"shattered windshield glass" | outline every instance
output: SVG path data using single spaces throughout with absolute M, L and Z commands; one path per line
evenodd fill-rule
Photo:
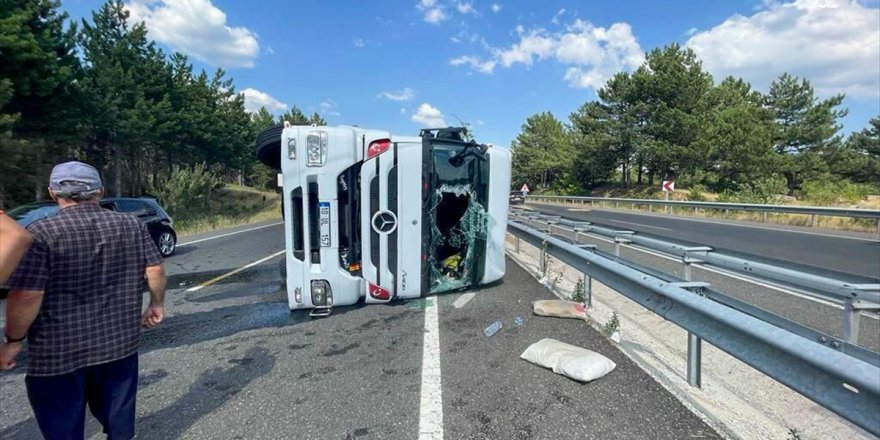
M 459 167 L 451 165 L 449 159 L 462 150 L 463 144 L 435 144 L 433 151 L 433 169 L 426 213 L 428 227 L 426 256 L 428 289 L 430 293 L 446 292 L 477 284 L 482 278 L 485 262 L 486 241 L 488 233 L 494 222 L 487 213 L 488 193 L 488 161 L 473 156 L 466 158 Z

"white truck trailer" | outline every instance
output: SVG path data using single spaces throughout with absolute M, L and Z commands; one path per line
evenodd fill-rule
M 281 171 L 286 253 L 282 265 L 290 310 L 312 309 L 312 316 L 328 315 L 333 307 L 359 303 L 381 303 L 464 289 L 497 281 L 505 274 L 504 246 L 510 184 L 510 153 L 507 149 L 476 143 L 464 128 L 423 129 L 418 136 L 397 136 L 385 131 L 346 126 L 289 126 L 285 124 L 266 128 L 257 139 L 257 154 L 262 162 Z

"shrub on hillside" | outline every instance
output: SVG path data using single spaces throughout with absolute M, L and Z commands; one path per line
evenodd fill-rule
M 830 205 L 835 203 L 840 200 L 849 203 L 856 203 L 861 200 L 866 198 L 870 193 L 870 186 L 855 184 L 845 180 L 836 182 L 826 178 L 824 179 L 818 179 L 805 182 L 797 193 L 798 198 L 807 202 L 820 205 Z
M 222 188 L 224 184 L 218 177 L 206 169 L 205 164 L 198 164 L 190 168 L 174 167 L 170 176 L 166 182 L 153 188 L 151 192 L 157 196 L 165 208 L 173 216 L 184 218 L 192 216 L 208 209 L 208 204 L 214 191 Z

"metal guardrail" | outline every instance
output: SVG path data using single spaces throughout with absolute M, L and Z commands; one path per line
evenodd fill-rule
M 548 226 L 548 232 L 553 232 L 553 227 L 569 233 L 576 242 L 579 234 L 593 233 L 614 241 L 615 256 L 619 256 L 621 245 L 631 243 L 681 259 L 684 273 L 689 275 L 692 264 L 708 265 L 753 278 L 769 281 L 843 305 L 842 330 L 843 339 L 855 345 L 858 339 L 861 311 L 880 309 L 880 284 L 860 284 L 817 275 L 775 264 L 769 264 L 719 252 L 708 246 L 690 246 L 643 236 L 633 231 L 615 230 L 585 222 L 569 220 L 557 216 L 513 209 L 509 215 L 515 220 L 540 221 Z M 827 338 L 826 343 L 833 345 L 835 341 Z
M 561 196 L 529 195 L 525 199 L 533 201 L 561 202 L 567 204 L 579 204 L 614 203 L 616 207 L 622 204 L 628 204 L 632 206 L 659 206 L 692 208 L 696 211 L 700 209 L 709 209 L 723 211 L 726 217 L 730 211 L 740 211 L 763 212 L 765 222 L 767 213 L 781 213 L 811 215 L 811 226 L 816 226 L 816 216 L 826 216 L 876 219 L 880 232 L 880 210 L 841 208 L 777 205 L 707 202 L 685 201 L 676 201 L 645 199 Z
M 847 354 L 797 333 L 784 325 L 775 325 L 767 320 L 766 312 L 748 313 L 715 296 L 702 293 L 707 283 L 672 282 L 599 254 L 594 249 L 569 243 L 513 220 L 508 225 L 508 232 L 516 237 L 516 250 L 521 239 L 548 253 L 564 263 L 595 279 L 667 320 L 688 331 L 688 381 L 699 387 L 700 357 L 700 343 L 704 340 L 875 435 L 880 436 L 880 354 L 862 351 L 858 357 Z

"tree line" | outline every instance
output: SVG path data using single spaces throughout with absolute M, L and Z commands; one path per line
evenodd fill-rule
M 252 143 L 260 130 L 284 119 L 296 124 L 327 124 L 318 113 L 308 116 L 295 107 L 276 118 L 264 108 L 253 114 L 246 112 L 242 95 L 237 93 L 233 81 L 221 68 L 211 73 L 195 70 L 185 54 L 164 52 L 150 39 L 143 23 L 132 23 L 122 1 L 111 0 L 78 24 L 69 19 L 57 0 L 0 0 L 0 191 L 0 208 L 45 198 L 49 170 L 58 161 L 76 157 L 97 167 L 102 173 L 108 194 L 137 196 L 152 193 L 170 178 L 175 169 L 191 169 L 198 165 L 225 181 L 272 187 L 275 173 L 256 161 Z
M 773 81 L 765 95 L 740 78 L 727 77 L 716 85 L 693 51 L 674 44 L 649 52 L 642 66 L 634 71 L 615 74 L 597 93 L 598 99 L 584 103 L 563 122 L 548 112 L 531 115 L 512 144 L 514 184 L 528 183 L 538 190 L 569 194 L 583 194 L 598 186 L 611 184 L 626 188 L 659 185 L 659 181 L 674 179 L 684 185 L 748 199 L 757 194 L 797 194 L 808 191 L 816 192 L 820 183 L 833 191 L 855 192 L 858 198 L 869 193 L 880 194 L 880 116 L 871 119 L 867 128 L 843 138 L 839 121 L 848 111 L 842 107 L 843 94 L 820 99 L 809 81 L 784 73 Z

